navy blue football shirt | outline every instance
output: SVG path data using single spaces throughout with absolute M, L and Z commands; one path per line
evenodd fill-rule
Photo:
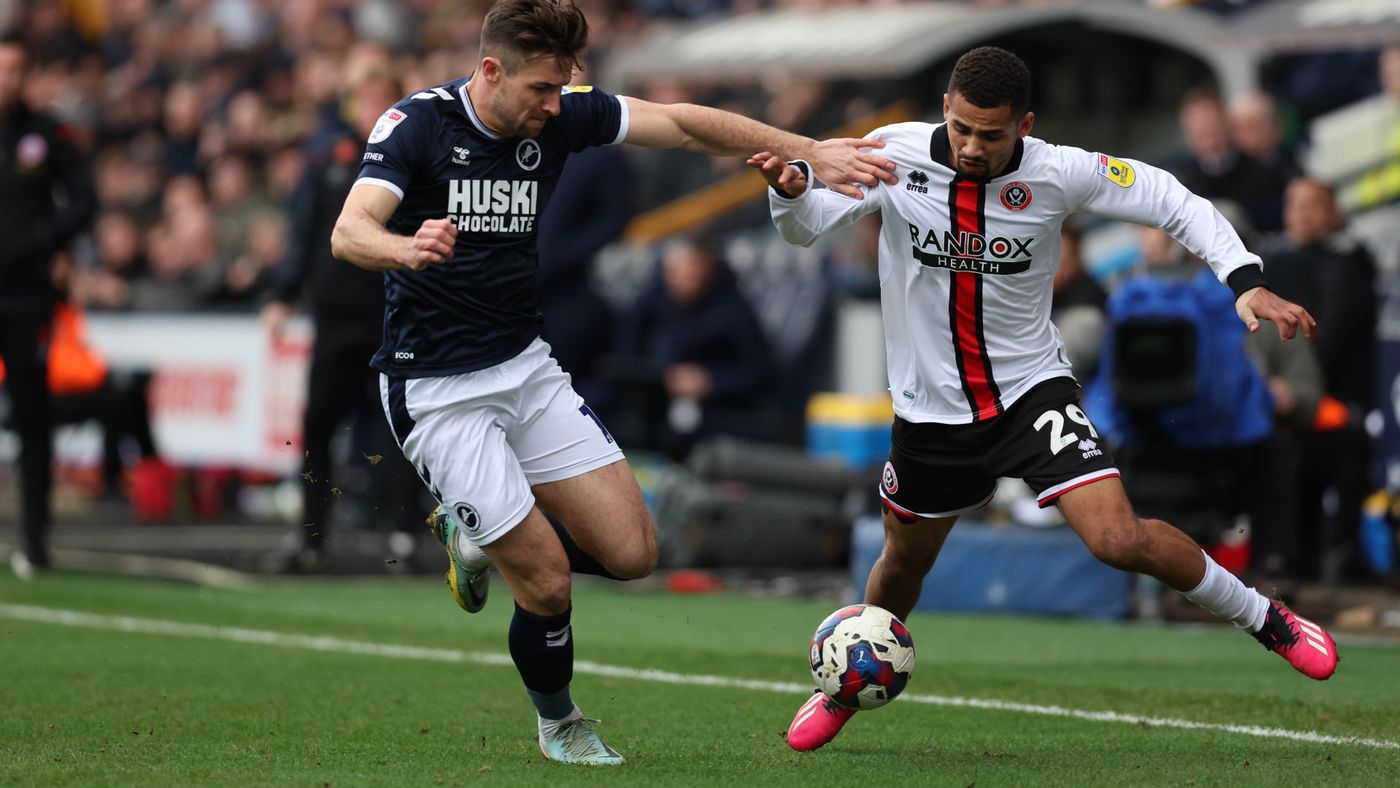
M 564 88 L 559 115 L 549 120 L 536 138 L 506 138 L 489 130 L 475 112 L 465 88 L 467 77 L 407 96 L 382 115 L 369 138 L 357 183 L 377 184 L 396 193 L 402 201 L 386 225 L 391 232 L 412 236 L 426 219 L 449 218 L 459 231 L 450 260 L 418 271 L 396 270 L 384 272 L 385 304 L 383 343 L 370 366 L 391 376 L 409 378 L 454 375 L 490 367 L 516 356 L 540 334 L 541 324 L 534 279 L 537 269 L 537 228 L 569 153 L 591 146 L 620 143 L 627 133 L 627 105 L 618 97 L 587 87 Z

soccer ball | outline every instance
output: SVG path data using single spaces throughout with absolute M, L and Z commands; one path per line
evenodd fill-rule
M 865 710 L 880 707 L 897 697 L 905 687 L 914 667 L 915 651 L 911 635 L 903 623 L 889 612 L 877 606 L 858 604 L 841 608 L 827 617 L 816 630 L 809 649 L 810 666 L 818 689 L 843 707 Z

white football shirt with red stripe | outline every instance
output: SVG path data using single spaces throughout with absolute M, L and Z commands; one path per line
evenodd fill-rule
M 998 416 L 1038 382 L 1072 375 L 1061 338 L 1050 319 L 1053 276 L 1059 260 L 1061 223 L 1076 211 L 1163 228 L 1190 251 L 1208 262 L 1221 282 L 1239 266 L 1263 264 L 1246 250 L 1233 228 L 1208 201 L 1191 193 L 1169 173 L 1142 163 L 1026 137 L 1018 142 L 1005 172 L 989 181 L 967 180 L 949 165 L 949 138 L 944 124 L 912 122 L 885 126 L 869 134 L 886 142 L 879 154 L 895 162 L 899 183 L 868 188 L 862 201 L 825 189 L 810 189 L 793 199 L 769 190 L 772 217 L 785 241 L 808 247 L 824 232 L 844 227 L 878 210 L 883 221 L 878 260 L 889 383 L 896 413 L 908 422 L 973 423 Z

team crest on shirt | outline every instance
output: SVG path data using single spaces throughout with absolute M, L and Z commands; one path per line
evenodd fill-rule
M 1032 202 L 1032 194 L 1030 189 L 1024 182 L 1014 181 L 1007 184 L 1001 189 L 999 197 L 1002 205 L 1008 210 L 1018 212 L 1025 210 Z
M 396 109 L 391 108 L 380 116 L 368 139 L 369 144 L 376 144 L 388 139 L 396 127 L 404 121 L 407 117 L 406 113 Z
M 464 502 L 455 503 L 453 510 L 457 520 L 465 529 L 473 533 L 478 532 L 481 526 L 480 516 L 472 506 Z
M 884 467 L 882 478 L 882 484 L 886 492 L 892 495 L 898 492 L 899 486 L 895 471 L 891 463 L 887 461 Z
M 521 139 L 516 149 L 515 154 L 516 162 L 521 169 L 527 171 L 534 171 L 539 165 L 542 158 L 540 144 L 532 138 Z
M 1099 154 L 1098 173 L 1103 177 L 1121 187 L 1126 188 L 1131 187 L 1135 181 L 1135 173 L 1131 165 L 1123 161 L 1103 154 Z

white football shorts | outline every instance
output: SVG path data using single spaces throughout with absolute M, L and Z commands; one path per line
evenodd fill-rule
M 516 357 L 490 368 L 453 376 L 403 379 L 380 374 L 381 401 L 399 445 L 435 497 L 456 517 L 469 541 L 479 546 L 490 544 L 523 520 L 535 502 L 530 486 L 574 477 L 623 459 L 622 452 L 599 419 L 571 387 L 571 379 L 551 356 L 548 344 L 538 338 Z

